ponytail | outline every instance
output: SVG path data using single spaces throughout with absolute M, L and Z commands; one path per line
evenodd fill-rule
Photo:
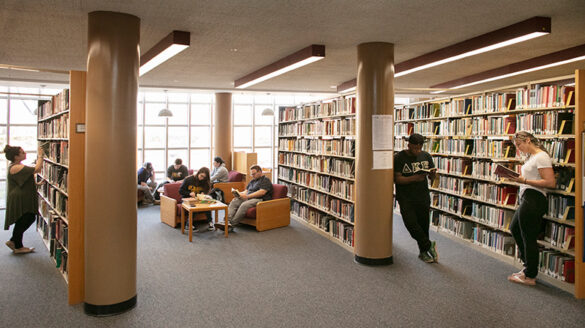
M 516 133 L 514 138 L 517 140 L 527 141 L 527 140 L 531 142 L 534 146 L 538 148 L 544 152 L 550 157 L 550 155 L 547 150 L 544 146 L 541 141 L 532 134 L 528 132 L 524 131 L 520 131 Z

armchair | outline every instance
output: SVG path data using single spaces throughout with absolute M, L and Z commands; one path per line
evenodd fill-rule
M 213 187 L 222 190 L 224 194 L 224 203 L 229 204 L 234 197 L 231 191 L 232 188 L 239 190 L 243 190 L 245 187 L 245 174 L 235 171 L 230 171 L 228 175 L 228 182 L 219 182 L 214 184 Z
M 287 196 L 287 187 L 279 184 L 273 184 L 273 196 L 272 200 L 258 202 L 256 207 L 249 209 L 246 213 L 246 217 L 239 223 L 255 226 L 257 231 L 262 231 L 287 226 L 290 224 L 290 200 Z

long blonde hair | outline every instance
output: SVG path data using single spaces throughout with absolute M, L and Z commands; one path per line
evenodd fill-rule
M 547 150 L 538 138 L 537 138 L 532 134 L 528 132 L 524 131 L 520 131 L 515 133 L 514 140 L 530 141 L 533 145 L 543 151 L 548 155 L 551 156 L 549 155 Z M 530 154 L 528 154 L 528 157 L 530 157 Z

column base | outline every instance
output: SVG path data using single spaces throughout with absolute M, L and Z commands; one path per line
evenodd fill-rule
M 137 302 L 137 297 L 136 295 L 130 299 L 126 301 L 115 304 L 107 305 L 95 305 L 87 303 L 84 303 L 84 310 L 87 315 L 94 316 L 100 316 L 98 317 L 107 316 L 112 316 L 120 314 L 132 309 L 136 306 Z
M 356 263 L 372 266 L 377 266 L 388 265 L 393 264 L 393 257 L 391 256 L 387 258 L 374 259 L 362 257 L 355 255 L 355 259 L 354 259 Z

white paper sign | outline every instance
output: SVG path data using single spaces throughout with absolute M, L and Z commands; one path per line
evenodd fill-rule
M 373 151 L 373 170 L 392 169 L 393 167 L 393 151 Z
M 372 115 L 372 150 L 393 150 L 393 115 Z

